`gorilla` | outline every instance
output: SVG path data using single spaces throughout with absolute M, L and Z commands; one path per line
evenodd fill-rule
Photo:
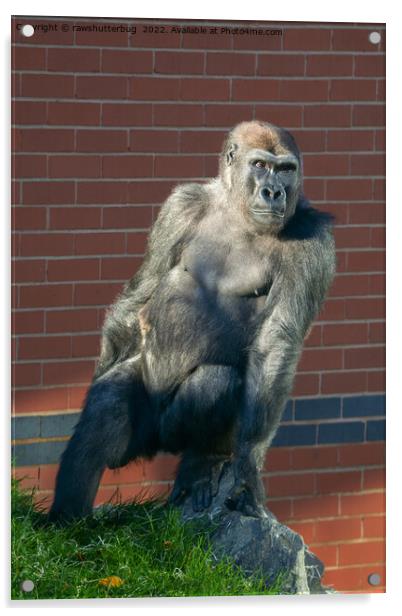
M 53 521 L 66 521 L 90 514 L 104 468 L 114 469 L 140 457 L 151 458 L 161 451 L 180 454 L 181 458 L 170 500 L 174 505 L 190 494 L 195 512 L 208 508 L 217 491 L 223 466 L 232 464 L 234 481 L 225 506 L 249 516 L 264 516 L 264 488 L 259 474 L 268 448 L 274 436 L 291 389 L 304 340 L 312 322 L 319 311 L 334 274 L 335 264 L 331 216 L 313 209 L 302 194 L 301 157 L 293 136 L 285 130 L 264 122 L 252 121 L 238 124 L 227 136 L 220 159 L 220 176 L 204 184 L 189 183 L 177 186 L 164 204 L 152 229 L 143 265 L 126 286 L 107 314 L 103 328 L 100 358 L 78 423 L 60 462 L 54 500 L 48 517 Z

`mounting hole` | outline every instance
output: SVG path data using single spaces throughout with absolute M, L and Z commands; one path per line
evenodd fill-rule
M 24 580 L 21 584 L 21 589 L 25 592 L 32 592 L 34 588 L 34 584 L 32 580 Z
M 33 26 L 28 24 L 25 24 L 22 28 L 22 35 L 26 37 L 32 37 L 35 31 Z
M 373 586 L 377 586 L 380 585 L 381 579 L 380 575 L 377 573 L 373 573 L 368 576 L 368 583 Z
M 381 39 L 381 34 L 378 32 L 374 31 L 369 34 L 369 40 L 372 44 L 376 44 L 380 43 Z

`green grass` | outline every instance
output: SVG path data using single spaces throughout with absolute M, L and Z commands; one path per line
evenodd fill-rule
M 107 597 L 153 597 L 280 594 L 280 582 L 268 589 L 259 575 L 248 577 L 228 559 L 217 562 L 213 555 L 206 528 L 193 524 L 182 524 L 177 511 L 157 501 L 144 504 L 135 503 L 115 505 L 91 518 L 61 528 L 46 524 L 46 517 L 39 507 L 33 505 L 33 493 L 23 492 L 15 479 L 12 484 L 12 599 L 94 598 Z M 100 585 L 100 580 L 115 575 L 123 581 L 117 587 Z M 23 580 L 32 580 L 35 589 L 28 593 L 21 590 Z

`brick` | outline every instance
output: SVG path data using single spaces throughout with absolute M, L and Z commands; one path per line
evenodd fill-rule
M 138 181 L 128 182 L 128 204 L 162 204 L 171 192 L 177 183 L 173 180 L 168 181 L 160 181 L 156 182 L 148 181 L 142 182 Z
M 179 127 L 190 126 L 200 126 L 204 125 L 203 109 L 203 105 L 189 104 L 184 105 L 179 103 L 169 104 L 158 103 L 153 105 L 154 117 L 154 126 L 175 126 Z M 213 125 L 213 123 L 206 122 L 209 125 Z
M 363 201 L 372 198 L 372 184 L 370 179 L 342 178 L 344 179 L 331 179 L 327 180 L 327 198 L 331 200 L 344 200 L 348 201 L 353 200 L 359 200 Z
M 298 498 L 293 500 L 293 514 L 292 519 L 300 519 L 304 520 L 338 516 L 338 495 L 330 495 L 318 496 L 316 495 L 311 498 Z M 315 540 L 319 542 L 322 540 L 320 536 L 316 536 Z M 318 523 L 321 527 L 322 522 Z M 328 540 L 324 539 L 325 543 Z
M 12 117 L 12 123 L 18 125 L 46 124 L 46 102 L 24 101 L 12 101 L 11 109 Z
M 261 36 L 250 36 L 232 35 L 233 39 L 233 49 L 248 50 L 255 51 L 259 53 L 264 51 L 281 50 L 282 44 L 282 36 L 280 28 L 276 28 L 279 32 L 279 34 L 273 34 L 269 36 L 265 35 Z M 230 36 L 226 37 L 230 40 Z M 222 36 L 219 37 L 221 40 Z
M 204 78 L 182 78 L 180 85 L 180 99 L 186 101 L 222 101 L 229 100 L 230 92 L 230 83 L 229 79 L 210 79 L 202 77 Z
M 68 386 L 68 409 L 70 410 L 79 411 L 83 407 L 87 392 L 87 386 Z
M 260 120 L 290 128 L 291 127 L 298 127 L 302 124 L 303 112 L 303 107 L 300 105 L 289 105 L 285 106 L 281 105 L 273 105 L 255 104 L 255 110 L 256 118 Z M 247 114 L 243 115 L 243 119 L 252 118 L 252 113 L 248 112 Z M 237 123 L 237 120 L 231 123 L 233 124 Z M 240 106 L 236 106 L 237 109 Z
M 31 74 L 27 73 L 22 75 L 21 80 L 21 96 L 26 97 L 57 98 L 70 98 L 74 96 L 74 76 L 43 74 Z
M 154 72 L 164 74 L 176 74 L 180 75 L 187 74 L 200 74 L 204 72 L 204 53 L 196 52 L 192 52 L 186 53 L 178 51 L 155 51 L 155 65 Z
M 102 159 L 102 177 L 109 178 L 151 177 L 153 174 L 153 156 L 135 155 L 128 154 L 123 156 L 104 156 Z
M 45 280 L 46 269 L 44 260 L 28 259 L 30 260 L 14 260 L 12 263 L 12 279 L 19 283 L 24 282 L 40 282 Z
M 78 336 L 73 336 L 72 338 L 71 353 L 73 357 L 91 357 L 95 359 L 99 356 L 100 348 L 100 339 L 99 334 L 90 334 L 82 335 Z M 93 372 L 95 365 L 93 364 L 91 369 L 91 373 Z
M 360 154 L 351 156 L 351 175 L 385 176 L 385 156 L 382 154 Z
M 224 76 L 233 75 L 237 76 L 244 75 L 255 75 L 256 59 L 254 54 L 229 53 L 219 52 L 218 53 L 210 52 L 206 54 L 206 73 L 212 75 L 220 75 Z M 268 73 L 260 73 L 264 75 Z
M 329 84 L 327 80 L 319 79 L 321 80 L 308 79 L 310 80 L 303 79 L 299 80 L 295 79 L 293 80 L 282 80 L 280 87 L 280 99 L 286 101 L 298 102 L 301 100 L 308 102 L 309 101 L 324 101 L 328 100 Z
M 71 72 L 75 73 L 86 72 L 99 72 L 100 68 L 100 49 L 86 49 L 86 50 L 70 48 L 48 48 L 48 60 L 47 69 L 50 71 Z
M 363 444 L 343 445 L 338 447 L 339 455 L 338 466 L 360 466 L 381 465 L 385 464 L 385 443 L 361 443 Z
M 47 173 L 47 168 L 46 157 L 41 155 L 29 155 L 23 154 L 19 155 L 15 154 L 12 158 L 12 173 L 13 177 L 24 178 L 36 178 L 45 177 Z
M 377 391 L 383 392 L 385 389 L 385 370 L 379 371 L 370 371 L 368 374 L 368 378 L 367 391 L 372 392 L 379 392 Z
M 362 151 L 373 150 L 374 144 L 374 132 L 371 130 L 329 130 L 328 133 L 327 147 L 329 151 L 341 151 L 345 152 L 356 151 Z M 360 158 L 360 154 L 355 157 Z
M 376 130 L 375 133 L 375 149 L 378 151 L 385 151 L 386 143 L 385 144 L 386 138 L 385 130 Z
M 365 79 L 338 79 L 336 80 L 331 80 L 330 89 L 330 100 L 339 101 L 370 101 L 376 98 L 376 84 L 375 80 Z
M 19 307 L 24 308 L 67 306 L 72 304 L 72 293 L 73 285 L 69 284 L 61 284 L 43 285 L 34 285 L 31 286 L 27 285 L 20 289 L 20 296 Z
M 115 283 L 93 283 L 81 284 L 77 283 L 75 286 L 74 299 L 74 305 L 78 306 L 93 305 L 110 305 L 116 298 L 119 292 L 121 292 L 122 288 L 121 284 Z
M 21 239 L 21 256 L 56 256 L 71 255 L 73 251 L 73 247 L 74 239 L 71 235 L 55 233 L 49 234 L 35 233 L 37 234 L 24 234 Z
M 356 515 L 377 514 L 381 514 L 385 512 L 385 493 L 379 491 L 370 493 L 350 495 L 341 495 L 340 500 L 340 507 L 341 515 Z
M 281 100 L 280 91 L 280 80 L 276 79 L 233 79 L 232 92 L 232 100 L 237 101 L 257 101 L 266 102 L 267 100 L 272 101 L 277 101 Z
M 366 298 L 358 299 L 352 298 L 347 302 L 346 309 L 346 317 L 350 319 L 381 319 L 385 318 L 385 303 L 383 298 Z
M 314 395 L 318 394 L 319 388 L 319 378 L 317 374 L 303 374 L 301 375 L 297 374 L 295 378 L 292 393 L 293 397 L 308 395 Z
M 290 499 L 284 500 L 278 500 L 268 499 L 267 506 L 272 513 L 281 521 L 285 523 L 286 521 L 290 519 L 291 515 L 291 508 L 292 504 Z
M 41 383 L 41 368 L 40 364 L 36 363 L 28 363 L 20 364 L 16 363 L 12 365 L 12 387 L 24 387 L 38 385 Z M 19 432 L 17 431 L 15 438 L 23 438 Z M 29 436 L 25 438 L 31 438 Z
M 101 158 L 96 156 L 63 156 L 61 155 L 49 157 L 49 177 L 54 178 L 93 178 L 100 177 L 101 173 Z
M 329 443 L 352 442 L 360 442 L 364 440 L 364 422 L 344 422 L 342 423 L 333 423 L 323 424 L 318 426 L 318 443 Z
M 346 592 L 355 591 L 362 587 L 362 577 L 360 568 L 352 567 L 354 568 L 344 568 L 346 567 L 339 568 L 339 564 L 337 569 L 326 570 L 323 578 L 322 579 L 322 583 L 331 587 L 338 592 Z
M 151 51 L 127 50 L 114 50 L 102 49 L 102 71 L 109 73 L 126 73 L 130 74 L 137 73 L 148 73 L 152 72 L 153 59 Z
M 371 239 L 370 244 L 372 247 L 385 248 L 386 240 L 386 232 L 385 225 L 384 227 L 380 227 L 374 228 L 371 229 Z
M 12 226 L 14 230 L 40 230 L 46 228 L 46 216 L 47 210 L 43 207 L 31 207 L 17 207 L 12 209 Z
M 68 310 L 59 310 L 55 311 L 49 310 L 46 313 L 46 331 L 50 333 L 65 332 L 76 332 L 96 330 L 98 329 L 97 320 L 98 314 L 96 309 L 82 309 L 78 310 L 74 309 Z
M 184 153 L 190 152 L 193 153 L 218 153 L 221 149 L 223 137 L 223 132 L 219 131 L 206 131 L 198 134 L 196 131 L 186 131 L 181 133 L 180 138 L 180 151 Z
M 93 152 L 97 153 L 110 152 L 127 152 L 127 132 L 122 130 L 77 130 L 77 152 Z
M 145 251 L 147 244 L 147 234 L 135 231 L 137 232 L 127 233 L 127 246 L 126 250 L 128 254 L 136 254 L 143 255 Z
M 208 33 L 183 33 L 182 38 L 182 47 L 185 49 L 189 48 L 194 49 L 228 49 L 232 47 L 232 34 L 223 34 L 219 28 L 218 34 Z
M 129 93 L 128 98 L 132 100 L 180 100 L 180 78 L 165 78 L 158 76 L 154 76 L 152 77 L 132 77 L 128 79 L 129 85 Z
M 129 39 L 129 31 L 118 31 L 118 24 L 112 24 L 110 29 L 107 27 L 111 24 L 106 24 L 102 22 L 95 23 L 99 29 L 91 31 L 88 27 L 91 28 L 92 24 L 87 22 L 75 22 L 76 27 L 82 27 L 75 32 L 75 41 L 77 45 L 100 46 L 98 47 L 109 46 L 127 46 Z M 101 29 L 103 25 L 106 29 Z M 112 30 L 114 26 L 116 29 Z
M 97 208 L 73 207 L 61 208 L 50 208 L 50 227 L 53 229 L 62 229 L 66 230 L 73 229 L 80 229 L 99 228 L 101 221 L 101 211 Z
M 131 278 L 139 268 L 142 262 L 142 258 L 126 257 L 115 257 L 111 258 L 104 258 L 101 262 L 101 280 L 118 280 L 125 281 Z
M 358 229 L 354 228 L 339 228 L 339 227 L 335 229 L 334 237 L 335 235 L 335 243 L 338 249 L 345 248 L 364 248 L 370 244 L 371 229 L 369 228 L 359 227 Z
M 343 367 L 343 353 L 341 349 L 305 349 L 302 354 L 302 356 L 298 366 L 298 371 L 315 371 L 319 370 L 322 371 L 335 369 L 339 369 Z
M 27 389 L 16 391 L 14 395 L 14 401 L 15 411 L 17 414 L 24 413 L 41 413 L 50 410 L 61 410 L 66 408 L 67 404 L 67 390 L 60 388 L 48 388 L 46 389 Z
M 366 251 L 348 253 L 348 271 L 385 271 L 385 251 L 378 251 L 380 250 L 370 251 L 366 250 Z
M 82 181 L 77 184 L 77 204 L 97 204 L 126 203 L 128 198 L 127 191 L 127 182 L 118 182 L 106 181 L 98 182 L 94 181 L 90 182 Z
M 313 325 L 310 330 L 307 334 L 304 343 L 306 347 L 312 346 L 311 347 L 321 346 L 322 342 L 322 326 L 320 325 Z
M 316 524 L 309 522 L 301 522 L 299 523 L 295 522 L 291 522 L 290 526 L 293 531 L 300 534 L 306 544 L 310 544 L 315 541 L 315 534 Z
M 73 151 L 74 147 L 74 130 L 52 129 L 41 128 L 39 129 L 24 129 L 19 131 L 19 143 L 18 148 L 19 152 L 33 152 L 37 153 L 42 152 L 54 152 Z
M 325 150 L 325 143 L 326 139 L 324 131 L 314 130 L 307 130 L 299 131 L 295 129 L 292 132 L 297 141 L 299 145 L 300 150 L 305 153 L 308 152 L 317 152 Z
M 80 255 L 88 255 L 92 254 L 96 255 L 103 254 L 116 254 L 124 252 L 124 244 L 125 242 L 124 233 L 118 232 L 120 233 L 82 233 L 76 235 L 75 242 L 75 254 Z
M 107 207 L 103 208 L 103 228 L 120 228 L 124 229 L 137 228 L 149 228 L 152 222 L 152 208 L 148 206 L 124 207 Z
M 150 152 L 154 153 L 163 152 L 178 152 L 179 136 L 178 131 L 174 131 L 154 130 L 150 131 L 146 130 L 132 130 L 130 133 L 130 150 L 134 152 Z
M 145 104 L 119 102 L 117 103 L 102 103 L 102 124 L 105 126 L 124 126 L 131 127 L 136 125 L 143 126 L 152 125 L 152 106 Z
M 25 182 L 23 196 L 24 204 L 35 205 L 50 204 L 48 205 L 69 204 L 74 203 L 75 197 L 75 190 L 73 182 L 57 182 L 45 181 L 43 182 Z
M 308 447 L 309 448 L 299 447 L 292 451 L 292 468 L 296 469 L 300 469 L 304 468 L 308 469 L 317 468 L 325 468 L 337 465 L 337 448 L 330 446 L 316 446 L 312 448 Z
M 146 481 L 159 480 L 173 480 L 175 475 L 179 461 L 178 457 L 166 454 L 162 455 L 161 454 L 149 462 L 145 462 L 143 470 L 144 472 L 144 478 Z
M 13 477 L 19 481 L 19 485 L 25 490 L 33 488 L 37 488 L 39 481 L 39 466 L 22 466 L 21 467 L 13 468 L 12 471 Z
M 205 107 L 206 117 L 206 126 L 220 126 L 229 128 L 247 118 L 252 118 L 253 113 L 253 109 L 252 105 L 239 105 L 233 106 L 207 104 Z
M 345 361 L 345 368 L 357 369 L 358 368 L 368 368 L 381 367 L 385 366 L 385 347 L 361 347 L 363 348 L 351 349 L 345 349 L 344 353 Z
M 353 344 L 368 344 L 368 325 L 365 323 L 352 324 L 344 323 L 346 324 L 338 323 L 340 324 L 326 325 L 323 326 L 323 344 L 330 346 L 341 346 Z
M 110 470 L 112 469 L 106 469 L 101 478 L 101 483 L 103 486 L 112 485 L 117 485 L 127 483 L 139 482 L 144 480 L 144 461 L 140 460 L 128 464 L 127 466 L 121 468 Z
M 381 126 L 385 126 L 385 108 L 384 104 L 375 105 L 375 104 L 366 105 L 362 104 L 357 104 L 353 106 L 352 126 L 365 126 L 370 127 Z
M 60 436 L 64 437 L 67 436 L 71 436 L 79 418 L 79 413 L 65 413 L 53 415 L 49 414 L 40 416 L 41 424 L 41 436 L 45 438 Z
M 385 562 L 385 541 L 371 541 L 357 544 L 344 544 L 339 546 L 339 565 L 349 565 Z
M 305 52 L 308 51 L 319 51 L 330 50 L 330 31 L 325 29 L 315 28 L 309 28 L 303 27 L 303 29 L 285 29 L 283 39 L 283 48 L 287 50 L 296 50 Z
M 334 545 L 314 545 L 313 551 L 324 564 L 326 568 L 333 567 L 337 565 L 337 561 L 338 547 Z
M 179 156 L 175 157 L 169 156 L 155 156 L 155 176 L 160 177 L 187 178 L 195 178 L 203 176 L 204 165 L 202 157 L 190 156 Z
M 130 37 L 129 44 L 140 49 L 143 47 L 148 48 L 171 48 L 178 49 L 181 45 L 181 35 L 179 31 L 175 32 L 169 32 L 168 37 L 165 31 L 161 30 L 159 31 L 155 31 L 155 25 L 153 21 L 151 24 L 141 23 L 141 29 L 137 30 L 135 36 Z M 184 45 L 182 46 L 187 47 L 188 45 Z
M 385 533 L 386 521 L 385 516 L 371 516 L 363 519 L 363 537 L 368 538 L 377 538 L 381 539 L 385 538 Z
M 373 181 L 374 187 L 373 192 L 373 196 L 375 200 L 380 200 L 385 201 L 385 178 L 383 179 L 374 179 Z
M 351 106 L 346 104 L 342 105 L 309 105 L 304 108 L 304 125 L 307 127 L 349 127 L 351 124 Z
M 360 203 L 351 205 L 350 209 L 349 218 L 350 224 L 384 224 L 385 220 L 385 204 L 379 203 Z
M 320 542 L 342 542 L 355 539 L 360 539 L 361 535 L 361 523 L 359 518 L 350 518 L 348 519 L 341 519 L 321 521 L 316 521 L 316 528 L 315 541 Z
M 267 481 L 268 485 L 267 494 L 268 492 L 268 497 L 305 495 L 306 494 L 315 494 L 315 473 L 299 474 L 287 475 L 269 476 Z
M 127 98 L 127 78 L 120 76 L 84 76 L 76 76 L 75 96 L 79 99 L 123 99 Z
M 45 385 L 66 385 L 83 383 L 85 384 L 89 383 L 92 377 L 94 369 L 94 361 L 70 361 L 68 362 L 58 362 L 46 363 L 43 367 L 43 381 Z
M 41 337 L 40 336 L 30 337 L 27 336 L 19 340 L 19 359 L 36 359 L 63 358 L 71 356 L 71 336 L 63 336 Z
M 266 76 L 271 76 L 284 77 L 288 76 L 292 77 L 303 76 L 304 72 L 305 59 L 303 55 L 299 54 L 286 54 L 282 55 L 278 54 L 273 55 L 269 54 L 258 54 L 257 59 L 258 57 L 257 75 Z M 239 72 L 238 75 L 243 74 Z
M 385 488 L 385 469 L 365 469 L 363 476 L 363 490 L 380 490 Z
M 385 343 L 386 335 L 386 329 L 385 322 L 375 322 L 369 324 L 369 342 L 372 343 L 381 343 L 379 342 Z
M 46 66 L 46 48 L 33 47 L 13 46 L 11 58 L 12 60 L 12 70 L 44 70 Z
M 30 311 L 18 312 L 14 311 L 12 315 L 12 334 L 19 334 L 40 333 L 44 331 L 44 311 Z
M 385 396 L 354 396 L 350 398 L 346 397 L 343 400 L 343 417 L 367 417 L 375 415 L 385 415 Z M 368 352 L 378 349 L 378 347 L 374 347 L 371 349 L 367 349 Z M 382 353 L 385 347 L 380 347 L 379 349 Z M 346 349 L 354 351 L 359 349 Z
M 48 124 L 53 125 L 70 125 L 74 126 L 79 125 L 100 125 L 100 105 L 95 103 L 85 103 L 75 102 L 71 103 L 65 102 L 48 102 Z
M 310 154 L 306 154 L 303 158 L 304 175 L 309 176 L 332 176 L 349 175 L 349 162 L 348 157 L 343 155 L 325 154 L 316 155 Z
M 353 70 L 353 55 L 325 55 L 315 54 L 313 55 L 307 55 L 306 60 L 306 76 L 313 76 L 333 77 L 341 76 L 352 76 Z
M 377 421 L 368 421 L 367 424 L 367 437 L 366 437 L 368 441 L 381 440 L 385 440 L 385 420 L 379 420 Z
M 49 260 L 47 266 L 47 279 L 49 282 L 85 280 L 95 280 L 99 279 L 100 265 L 98 259 L 60 259 L 56 260 Z
M 340 398 L 334 398 L 306 399 L 295 401 L 295 420 L 325 419 L 340 417 Z
M 265 471 L 289 470 L 291 466 L 290 463 L 290 449 L 285 449 L 271 448 L 268 452 L 266 458 L 264 466 Z
M 348 28 L 343 29 L 339 28 L 335 28 L 333 31 L 332 44 L 332 49 L 336 51 L 350 51 L 354 52 L 359 51 L 364 51 L 373 52 L 382 47 L 374 45 L 369 41 L 369 35 L 372 29 L 354 29 L 352 30 Z
M 359 471 L 350 471 L 346 472 L 342 471 L 334 471 L 336 472 L 322 473 L 317 474 L 317 492 L 320 494 L 341 494 L 349 492 L 360 492 L 361 484 L 362 473 Z M 341 510 L 341 515 L 346 515 L 342 508 Z
M 320 179 L 311 179 L 307 177 L 304 180 L 304 185 L 306 193 L 311 200 L 316 201 L 320 201 L 324 199 L 325 191 L 325 181 Z
M 273 441 L 273 446 L 276 447 L 283 446 L 308 445 L 312 445 L 316 443 L 316 426 L 312 425 L 281 425 L 278 430 Z

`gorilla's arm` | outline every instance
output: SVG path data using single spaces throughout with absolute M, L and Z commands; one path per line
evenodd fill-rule
M 323 226 L 314 238 L 286 242 L 283 252 L 283 260 L 267 299 L 249 356 L 234 458 L 235 484 L 227 502 L 228 508 L 240 510 L 249 515 L 261 515 L 264 498 L 264 490 L 258 471 L 262 468 L 266 450 L 275 435 L 283 410 L 292 387 L 295 372 L 305 336 L 312 321 L 319 311 L 334 273 L 334 247 L 331 233 Z
M 103 328 L 101 350 L 100 356 L 94 376 L 94 381 L 107 371 L 111 366 L 132 356 L 138 352 L 141 339 L 138 318 L 138 311 L 149 300 L 161 280 L 179 260 L 182 249 L 198 222 L 204 215 L 207 204 L 206 188 L 199 184 L 186 184 L 176 187 L 163 205 L 150 234 L 146 253 L 143 264 L 136 274 L 126 285 L 118 298 L 108 311 Z

